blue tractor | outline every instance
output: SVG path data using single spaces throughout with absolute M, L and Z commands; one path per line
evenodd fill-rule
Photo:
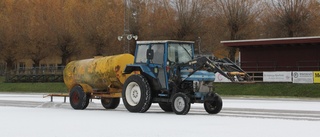
M 152 103 L 158 103 L 162 110 L 169 112 L 173 112 L 179 115 L 184 115 L 189 112 L 191 103 L 203 103 L 206 111 L 210 114 L 216 114 L 221 111 L 223 103 L 221 98 L 214 90 L 213 83 L 215 79 L 215 73 L 219 73 L 231 81 L 241 81 L 248 80 L 249 76 L 240 68 L 228 59 L 217 60 L 213 60 L 206 57 L 201 57 L 195 58 L 194 49 L 194 42 L 188 41 L 182 41 L 167 40 L 163 41 L 137 41 L 134 63 L 127 65 L 124 71 L 125 74 L 129 74 L 135 71 L 135 74 L 130 76 L 125 82 L 123 87 L 122 94 L 123 103 L 128 111 L 133 112 L 146 112 L 150 107 Z

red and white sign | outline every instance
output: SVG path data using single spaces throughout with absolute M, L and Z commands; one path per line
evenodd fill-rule
M 215 81 L 213 82 L 232 82 L 230 80 L 225 77 L 221 74 L 219 73 L 215 73 Z

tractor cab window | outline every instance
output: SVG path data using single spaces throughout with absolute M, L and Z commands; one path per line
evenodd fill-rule
M 164 58 L 164 44 L 153 44 L 152 43 L 151 48 L 154 52 L 154 56 L 152 60 L 152 63 L 157 64 L 163 64 Z
M 147 63 L 147 56 L 146 58 L 147 51 L 149 47 L 149 45 L 138 45 L 136 53 L 136 58 L 135 62 L 138 63 Z
M 191 44 L 183 44 L 175 43 L 171 43 L 170 45 L 169 43 L 168 52 L 168 60 L 171 64 L 172 62 L 176 63 L 185 63 L 191 60 L 192 60 L 192 48 Z

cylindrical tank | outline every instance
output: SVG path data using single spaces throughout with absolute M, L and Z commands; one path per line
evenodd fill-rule
M 63 72 L 64 82 L 69 90 L 76 85 L 81 85 L 81 84 L 90 86 L 94 90 L 107 90 L 109 87 L 121 89 L 123 84 L 127 78 L 131 74 L 122 74 L 127 64 L 133 64 L 134 57 L 130 54 L 119 54 L 119 55 L 91 58 L 93 59 L 87 59 L 69 62 Z

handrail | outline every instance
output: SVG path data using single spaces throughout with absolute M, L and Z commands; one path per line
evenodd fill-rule
M 35 67 L 33 68 L 22 68 L 10 71 L 5 73 L 5 81 L 8 82 L 63 82 L 63 73 L 64 67 Z
M 30 68 L 21 68 L 9 71 L 8 73 L 7 71 L 7 74 L 22 75 L 35 75 L 52 74 L 62 74 L 64 69 L 64 67 L 34 67 Z

